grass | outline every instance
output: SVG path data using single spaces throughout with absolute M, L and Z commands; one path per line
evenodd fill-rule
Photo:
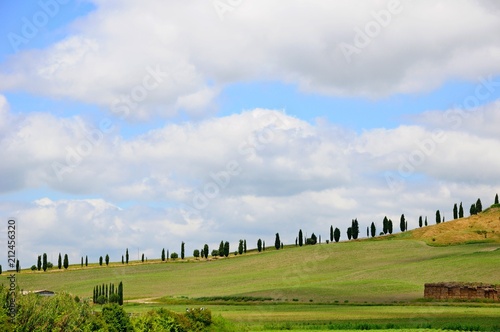
M 32 272 L 24 269 L 17 277 L 19 287 L 25 290 L 46 289 L 58 292 L 66 291 L 82 298 L 89 298 L 95 285 L 123 282 L 127 312 L 142 312 L 155 307 L 166 307 L 182 312 L 186 306 L 208 306 L 214 313 L 237 323 L 244 330 L 268 331 L 292 328 L 298 330 L 385 328 L 436 328 L 464 330 L 477 328 L 478 322 L 482 330 L 500 330 L 500 303 L 435 303 L 422 301 L 424 283 L 449 281 L 500 284 L 498 265 L 500 258 L 500 208 L 492 207 L 480 215 L 427 227 L 404 233 L 372 239 L 300 247 L 286 246 L 284 250 L 268 250 L 262 253 L 255 252 L 234 257 L 209 261 L 185 262 L 163 262 L 151 260 L 145 263 L 135 262 L 127 266 L 117 263 L 106 266 L 93 265 L 83 268 L 72 266 L 66 271 Z

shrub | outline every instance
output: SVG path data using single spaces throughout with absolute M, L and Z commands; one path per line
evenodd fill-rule
M 176 252 L 172 252 L 170 256 L 170 258 L 175 260 L 176 259 L 179 257 L 177 253 Z

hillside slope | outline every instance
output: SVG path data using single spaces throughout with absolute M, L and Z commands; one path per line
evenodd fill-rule
M 416 229 L 408 232 L 410 238 L 423 241 L 430 245 L 450 245 L 487 242 L 488 243 L 500 243 L 500 207 L 492 207 L 477 215 L 450 221 L 439 224 Z

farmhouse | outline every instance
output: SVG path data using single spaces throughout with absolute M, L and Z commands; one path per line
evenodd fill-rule
M 22 291 L 23 296 L 24 295 L 28 295 L 26 294 L 33 293 L 42 296 L 54 296 L 55 294 L 55 292 L 48 290 L 36 290 L 32 291 Z
M 495 285 L 491 285 L 478 283 L 464 283 L 451 282 L 447 283 L 431 283 L 425 284 L 424 297 L 434 299 L 463 299 L 467 300 L 480 299 L 488 299 L 498 301 L 499 297 L 500 287 Z

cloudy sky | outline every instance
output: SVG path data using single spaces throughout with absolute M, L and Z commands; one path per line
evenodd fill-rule
M 299 229 L 327 237 L 331 224 L 344 232 L 354 217 L 359 220 L 363 237 L 367 226 L 374 221 L 380 231 L 384 215 L 396 220 L 404 213 L 411 228 L 417 227 L 418 215 L 428 216 L 433 223 L 436 209 L 450 219 L 454 203 L 463 201 L 466 212 L 478 197 L 488 206 L 500 188 L 500 19 L 500 7 L 496 1 L 434 1 L 213 0 L 173 1 L 43 0 L 35 2 L 0 2 L 0 217 L 18 219 L 19 258 L 23 267 L 30 267 L 44 251 L 55 262 L 58 253 L 68 253 L 72 262 L 87 254 L 92 262 L 109 252 L 112 260 L 120 260 L 125 248 L 157 259 L 162 248 L 179 252 L 181 240 L 185 242 L 187 255 L 207 242 L 213 248 L 222 240 L 235 244 L 244 238 L 252 248 L 259 237 L 271 245 L 277 231 L 285 243 L 293 243 Z M 6 257 L 0 260 L 5 269 Z

